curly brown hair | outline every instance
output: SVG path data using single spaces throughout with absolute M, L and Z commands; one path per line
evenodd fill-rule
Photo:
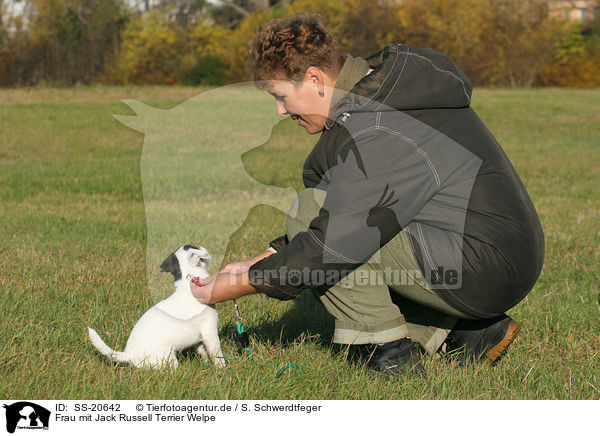
M 249 53 L 246 65 L 247 70 L 258 87 L 265 87 L 265 80 L 290 80 L 297 85 L 301 83 L 307 69 L 312 66 L 317 67 L 333 77 L 337 77 L 344 63 L 344 57 L 331 33 L 324 27 L 318 15 L 303 12 L 281 19 L 274 19 L 262 25 L 249 43 Z

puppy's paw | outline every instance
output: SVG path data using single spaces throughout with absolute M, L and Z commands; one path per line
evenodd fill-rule
M 222 368 L 226 367 L 226 361 L 225 359 L 221 357 L 218 357 L 214 359 L 214 362 L 215 368 L 219 369 Z

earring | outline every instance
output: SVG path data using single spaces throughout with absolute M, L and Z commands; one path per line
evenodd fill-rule
M 325 93 L 324 95 L 324 91 L 320 90 L 319 92 L 319 96 L 322 97 L 324 97 Z

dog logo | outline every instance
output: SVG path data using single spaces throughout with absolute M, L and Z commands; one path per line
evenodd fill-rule
M 14 433 L 16 429 L 48 429 L 50 416 L 51 412 L 43 407 L 31 402 L 26 402 L 25 401 L 2 406 L 6 409 L 6 428 L 9 433 Z
M 367 109 L 360 115 L 344 115 L 341 120 L 349 138 L 336 150 L 335 162 L 320 168 L 303 168 L 312 187 L 327 193 L 321 208 L 327 216 L 327 227 L 319 243 L 323 248 L 323 264 L 360 264 L 370 261 L 378 264 L 379 249 L 404 228 L 427 260 L 423 265 L 425 275 L 434 289 L 459 289 L 462 283 L 462 237 L 446 235 L 463 233 L 471 191 L 481 164 L 481 159 L 441 132 L 419 120 L 364 96 L 344 97 Z M 113 115 L 122 124 L 144 134 L 140 169 L 147 224 L 146 270 L 150 295 L 158 300 L 163 288 L 156 268 L 163 253 L 166 240 L 199 240 L 212 247 L 217 269 L 222 265 L 232 235 L 242 229 L 256 207 L 270 207 L 291 216 L 289 206 L 299 196 L 293 184 L 277 180 L 263 164 L 253 171 L 251 162 L 265 160 L 264 149 L 276 131 L 279 118 L 270 95 L 256 88 L 253 83 L 243 83 L 207 91 L 169 110 L 157 109 L 135 100 L 122 100 L 136 115 Z M 411 137 L 391 130 L 373 145 L 370 133 L 381 122 L 376 113 L 386 113 L 385 121 L 411 132 Z M 422 193 L 421 199 L 440 191 L 445 188 L 436 205 L 422 211 L 424 205 L 413 198 L 413 189 Z M 423 152 L 422 144 L 443 144 L 443 154 Z M 284 146 L 278 159 L 282 166 L 296 155 Z M 407 170 L 389 171 L 389 162 L 404 162 L 415 174 Z M 447 248 L 437 253 L 431 253 L 431 244 L 439 240 L 447 241 Z M 443 229 L 436 228 L 436 221 L 443 213 L 448 221 Z M 439 275 L 440 270 L 457 272 L 448 282 Z M 444 160 L 452 161 L 454 171 Z
M 156 267 L 164 256 L 165 238 L 171 241 L 196 240 L 210 246 L 213 257 L 213 268 L 220 269 L 228 247 L 230 236 L 241 228 L 249 214 L 257 207 L 270 207 L 285 215 L 297 192 L 290 186 L 273 186 L 269 175 L 256 170 L 263 177 L 258 180 L 247 172 L 246 162 L 240 157 L 269 140 L 272 129 L 279 121 L 270 95 L 255 88 L 253 82 L 223 87 L 204 92 L 168 110 L 158 109 L 135 100 L 122 100 L 136 115 L 113 115 L 122 124 L 144 134 L 140 171 L 146 216 L 147 243 L 146 250 L 147 282 L 151 297 L 157 302 L 164 298 L 165 281 Z

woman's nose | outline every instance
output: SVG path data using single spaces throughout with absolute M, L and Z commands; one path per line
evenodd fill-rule
M 282 117 L 286 115 L 287 113 L 287 111 L 283 102 L 279 101 L 277 101 L 277 112 L 280 117 Z

